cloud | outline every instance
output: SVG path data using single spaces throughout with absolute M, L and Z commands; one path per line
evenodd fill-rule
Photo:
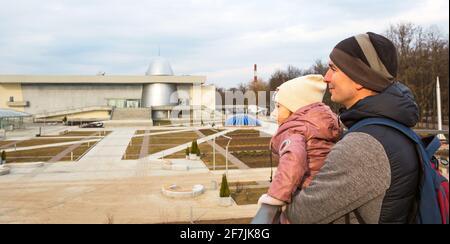
M 411 22 L 423 25 L 438 25 L 448 36 L 448 0 L 415 0 L 406 2 L 401 0 L 357 1 L 346 0 L 332 1 L 281 0 L 277 1 L 263 0 L 238 1 L 234 0 L 169 0 L 163 1 L 113 0 L 80 0 L 76 1 L 64 0 L 31 1 L 20 0 L 12 1 L 0 0 L 0 73 L 67 74 L 94 74 L 100 70 L 113 74 L 143 75 L 152 57 L 157 55 L 159 46 L 163 55 L 171 61 L 175 73 L 207 75 L 210 82 L 227 88 L 252 79 L 252 68 L 254 63 L 259 64 L 259 76 L 266 80 L 274 70 L 291 65 L 307 68 L 317 59 L 326 60 L 330 50 L 339 41 L 354 34 L 367 31 L 383 32 L 391 24 L 402 22 Z

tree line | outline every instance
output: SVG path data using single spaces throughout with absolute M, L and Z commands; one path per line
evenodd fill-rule
M 397 80 L 407 85 L 412 91 L 420 108 L 420 121 L 419 126 L 425 128 L 436 128 L 437 118 L 436 79 L 439 76 L 441 89 L 441 101 L 444 124 L 448 125 L 449 105 L 449 39 L 437 27 L 433 26 L 427 28 L 409 23 L 403 23 L 395 25 L 391 25 L 383 34 L 394 43 L 397 49 L 399 65 L 398 71 Z M 303 69 L 290 65 L 286 69 L 274 71 L 267 82 L 260 79 L 256 82 L 252 81 L 245 83 L 241 83 L 236 87 L 230 88 L 229 91 L 240 91 L 245 94 L 248 91 L 267 91 L 266 102 L 268 109 L 270 105 L 270 91 L 275 91 L 278 86 L 287 81 L 304 75 L 313 74 L 320 74 L 325 75 L 328 69 L 328 63 L 321 60 L 317 60 L 309 68 Z M 334 112 L 339 113 L 340 105 L 336 104 L 331 101 L 329 91 L 325 95 L 324 102 L 332 108 Z M 217 91 L 221 96 L 225 105 L 224 96 L 226 89 L 218 88 Z

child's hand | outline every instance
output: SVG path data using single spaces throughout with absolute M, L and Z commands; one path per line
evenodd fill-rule
M 258 202 L 258 205 L 265 204 L 266 204 L 274 206 L 282 206 L 286 205 L 286 203 L 277 199 L 274 198 L 266 194 L 264 194 L 259 198 Z

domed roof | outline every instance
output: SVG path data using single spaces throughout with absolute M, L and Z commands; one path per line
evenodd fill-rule
M 168 60 L 164 58 L 161 57 L 157 57 L 151 62 L 148 69 L 146 73 L 147 76 L 170 76 L 174 75 L 172 68 Z
M 225 123 L 226 126 L 261 126 L 261 122 L 257 119 L 253 117 L 246 114 L 237 114 L 237 115 L 230 117 Z

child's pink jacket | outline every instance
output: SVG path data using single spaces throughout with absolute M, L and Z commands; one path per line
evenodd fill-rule
M 272 137 L 271 144 L 271 150 L 274 155 L 279 157 L 279 164 L 267 195 L 290 204 L 292 194 L 298 188 L 302 188 L 307 187 L 323 165 L 326 157 L 334 145 L 339 139 L 341 132 L 338 119 L 328 106 L 322 103 L 314 103 L 300 109 L 289 117 L 289 119 L 279 127 L 276 135 Z

